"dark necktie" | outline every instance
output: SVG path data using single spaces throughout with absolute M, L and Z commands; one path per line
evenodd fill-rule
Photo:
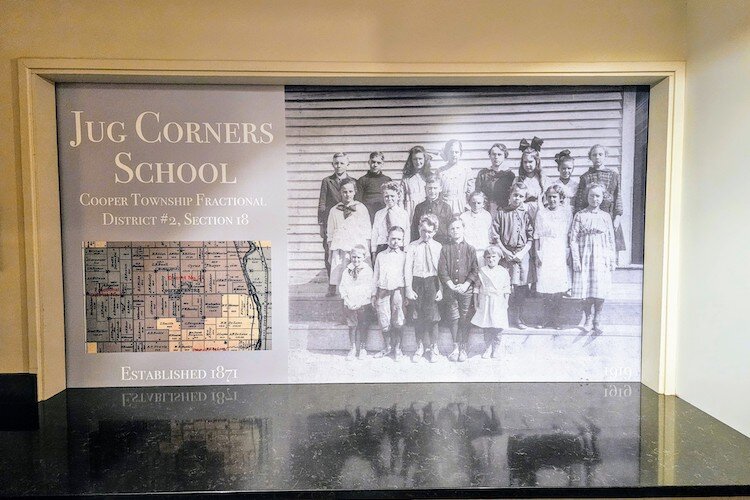
M 342 204 L 337 206 L 337 209 L 342 211 L 345 219 L 349 217 L 350 215 L 356 211 L 356 206 L 352 205 L 348 206 Z
M 433 258 L 429 242 L 425 241 L 422 244 L 426 245 L 425 250 L 425 271 L 431 274 L 434 266 L 433 262 Z

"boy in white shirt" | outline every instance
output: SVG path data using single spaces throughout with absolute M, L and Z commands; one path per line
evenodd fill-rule
M 475 191 L 468 197 L 468 203 L 470 210 L 463 212 L 460 216 L 464 223 L 465 227 L 464 239 L 470 245 L 474 247 L 477 253 L 478 262 L 484 262 L 484 250 L 489 247 L 490 243 L 492 220 L 491 214 L 484 208 L 485 204 L 485 194 L 480 191 Z
M 395 226 L 390 229 L 388 237 L 388 248 L 377 256 L 374 268 L 374 285 L 372 293 L 372 304 L 377 313 L 385 344 L 384 349 L 374 356 L 378 358 L 386 356 L 393 352 L 395 361 L 399 361 L 404 357 L 401 349 L 402 333 L 404 321 L 403 301 L 405 254 L 402 249 L 405 232 L 401 227 Z
M 356 187 L 354 179 L 346 178 L 340 184 L 340 190 L 341 202 L 332 207 L 329 213 L 327 224 L 327 239 L 329 248 L 331 269 L 329 281 L 329 285 L 338 286 L 349 262 L 351 249 L 358 244 L 370 248 L 371 227 L 369 214 L 365 205 L 355 200 Z
M 428 358 L 430 362 L 437 362 L 441 357 L 438 347 L 438 323 L 440 319 L 437 302 L 442 301 L 442 291 L 438 275 L 438 264 L 442 245 L 433 239 L 437 231 L 439 223 L 437 216 L 433 214 L 424 214 L 419 221 L 420 238 L 406 246 L 405 275 L 406 297 L 416 305 L 417 319 L 415 323 L 415 330 L 418 346 L 411 360 L 416 363 Z
M 394 181 L 389 181 L 382 185 L 382 191 L 385 207 L 377 212 L 374 217 L 371 236 L 371 248 L 373 263 L 378 254 L 388 248 L 388 238 L 391 227 L 397 226 L 402 228 L 406 234 L 410 234 L 410 224 L 408 212 L 399 204 L 401 196 L 401 187 L 399 183 Z

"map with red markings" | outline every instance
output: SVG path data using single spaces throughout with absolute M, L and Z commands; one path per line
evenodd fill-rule
M 267 350 L 271 348 L 271 244 L 266 241 L 119 242 L 93 241 L 83 243 L 86 322 L 86 349 L 88 353 L 125 352 L 178 352 Z

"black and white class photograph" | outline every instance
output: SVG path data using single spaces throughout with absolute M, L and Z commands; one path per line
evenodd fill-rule
M 291 382 L 554 381 L 640 381 L 646 166 L 649 90 L 643 87 L 285 87 L 289 224 L 290 327 L 289 376 Z

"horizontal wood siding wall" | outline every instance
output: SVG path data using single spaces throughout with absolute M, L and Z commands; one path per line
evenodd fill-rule
M 554 154 L 568 148 L 576 159 L 575 177 L 584 173 L 590 165 L 587 155 L 590 146 L 598 142 L 608 147 L 607 167 L 621 169 L 623 110 L 623 89 L 608 87 L 537 89 L 464 88 L 457 89 L 286 87 L 286 120 L 287 162 L 290 216 L 289 251 L 290 279 L 293 284 L 308 283 L 324 272 L 323 252 L 317 219 L 317 204 L 321 180 L 332 173 L 331 162 L 333 153 L 344 150 L 350 158 L 349 174 L 357 178 L 367 172 L 367 161 L 371 150 L 385 153 L 385 173 L 394 179 L 400 179 L 408 150 L 415 145 L 422 145 L 429 151 L 440 151 L 446 141 L 454 138 L 462 141 L 464 150 L 462 161 L 476 171 L 489 166 L 487 150 L 495 142 L 505 143 L 512 152 L 506 162 L 514 172 L 518 170 L 520 155 L 517 146 L 522 138 L 530 139 L 535 135 L 543 138 L 542 163 L 545 174 L 552 178 L 558 178 Z M 433 160 L 439 167 L 443 162 L 438 158 Z

